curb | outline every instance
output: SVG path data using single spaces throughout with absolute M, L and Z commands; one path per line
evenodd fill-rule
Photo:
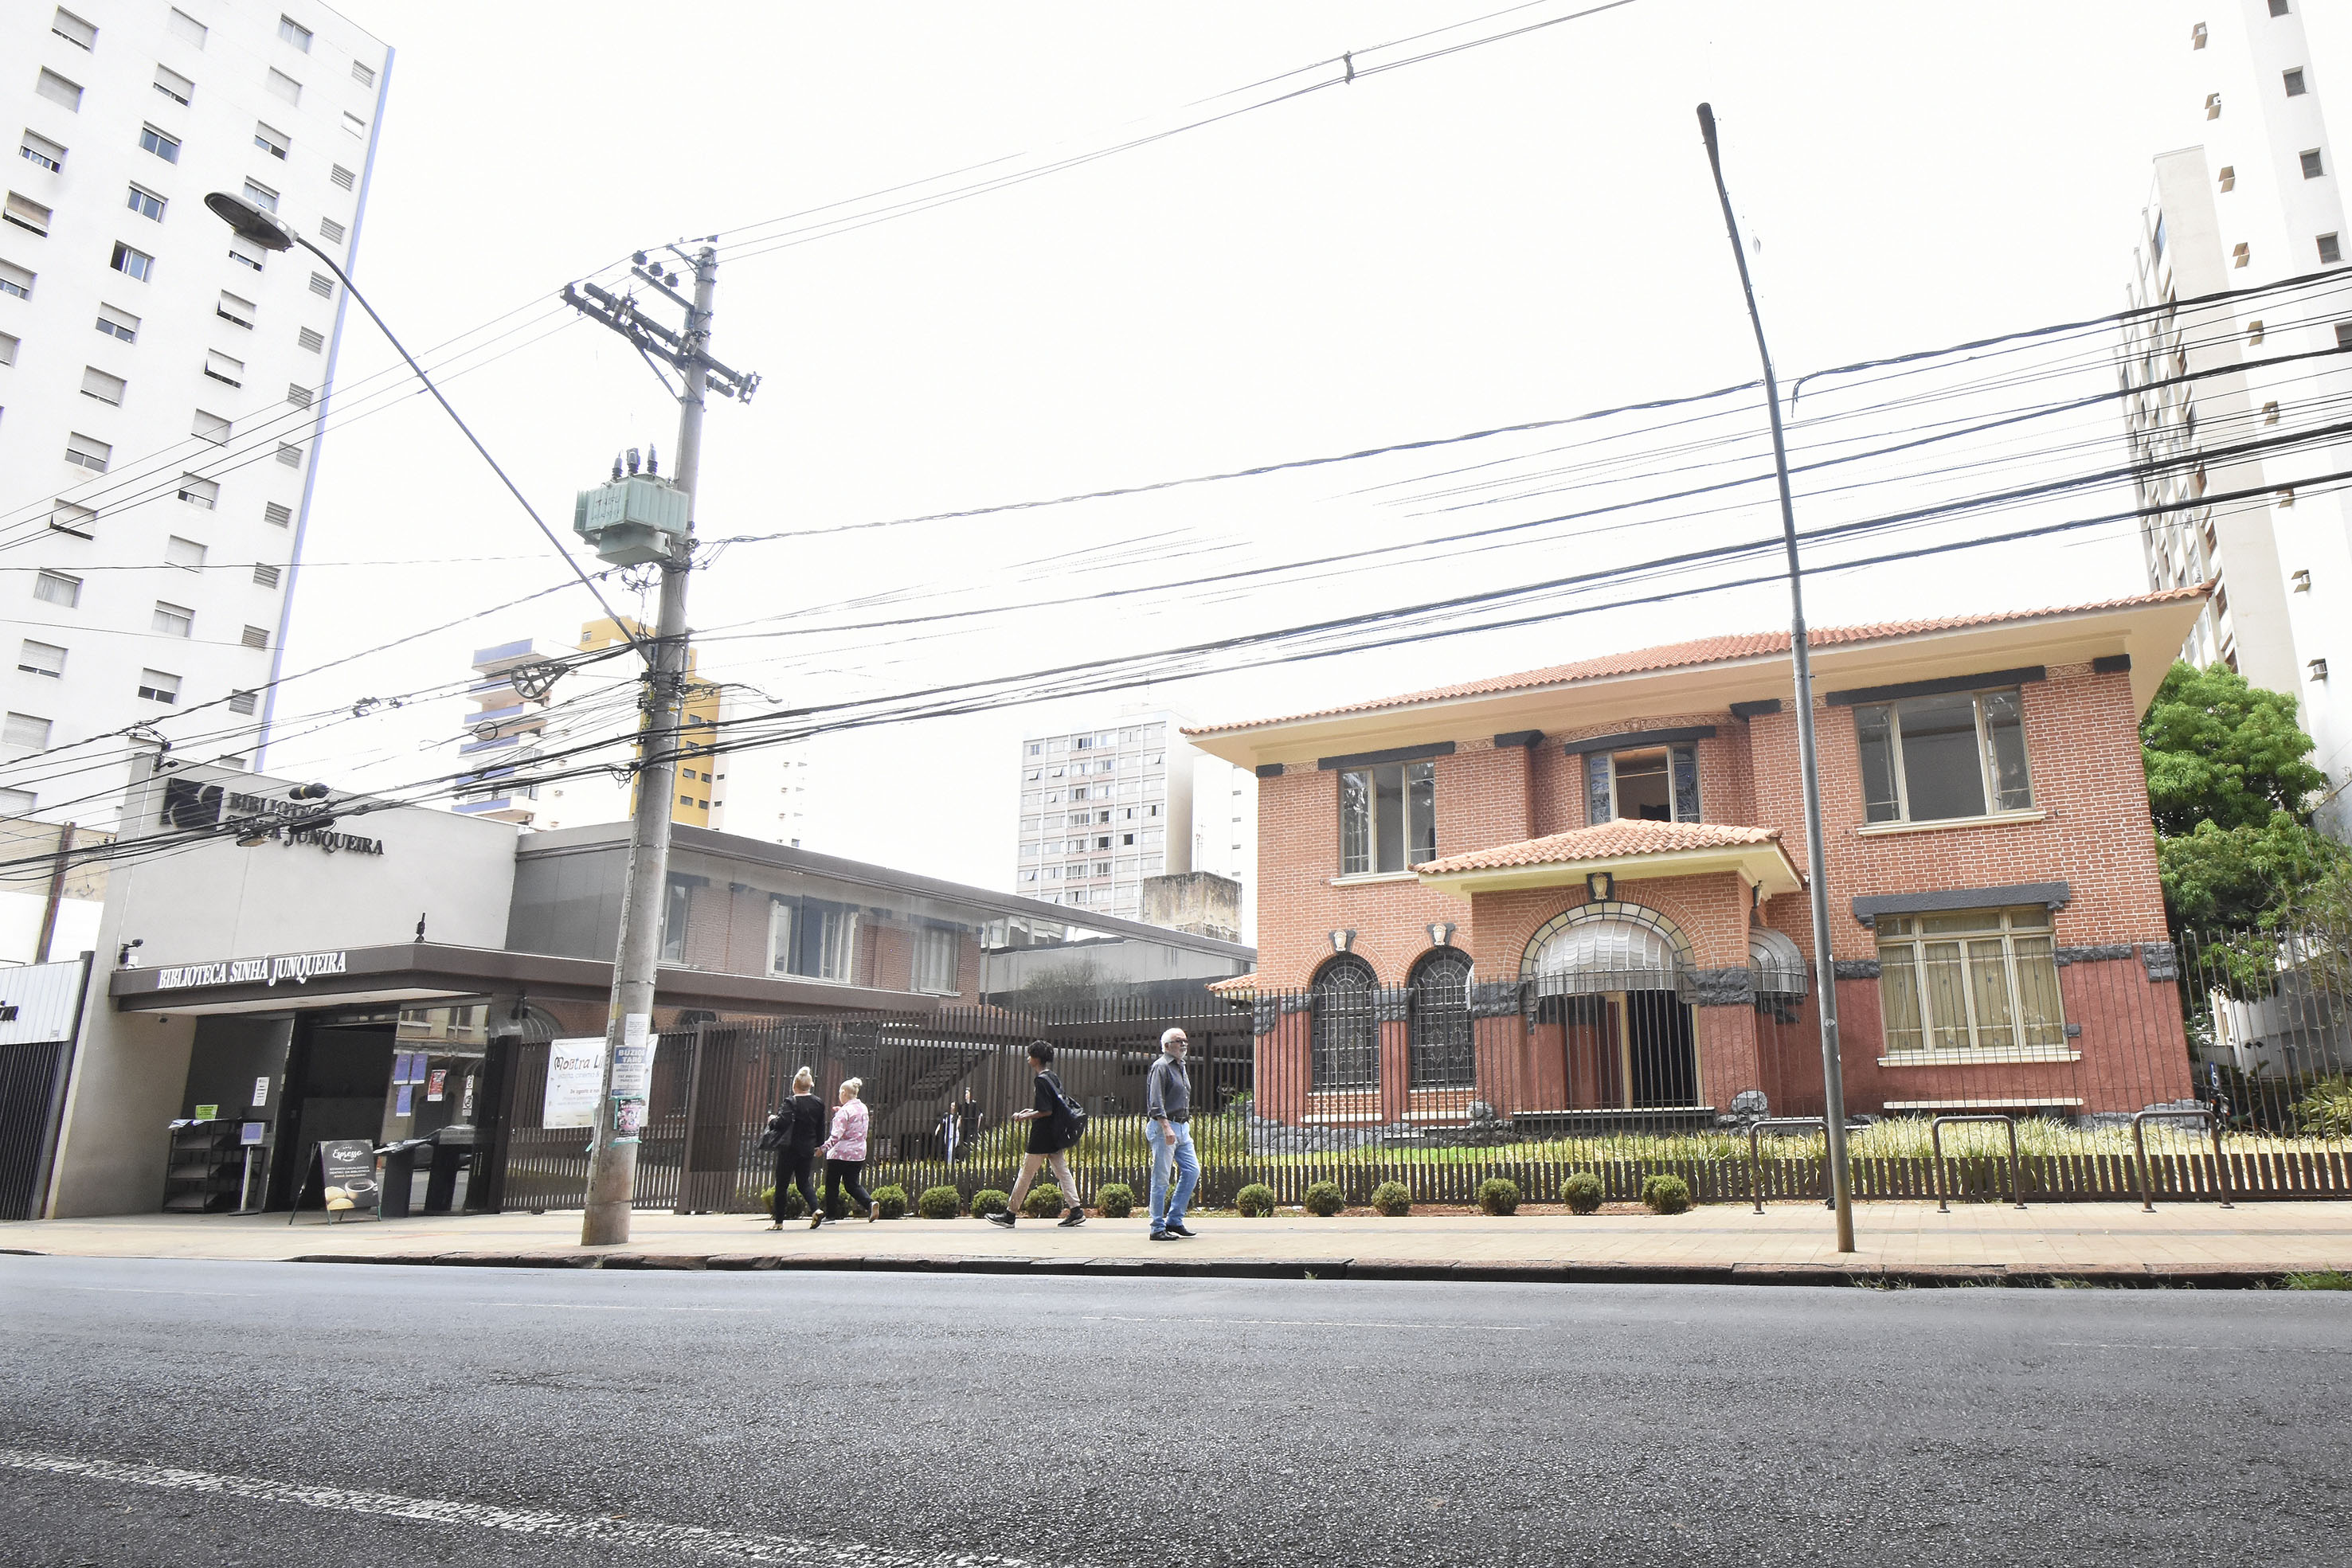
M 1608 1262 L 1339 1259 L 1041 1258 L 911 1254 L 845 1255 L 425 1252 L 397 1254 L 314 1253 L 293 1257 L 292 1262 L 391 1266 L 659 1271 L 868 1272 L 1135 1279 L 1339 1281 L 1574 1285 L 1581 1284 L 1839 1287 L 1872 1289 L 2059 1288 L 2246 1290 L 2274 1288 L 2294 1270 L 2247 1265 L 2160 1268 L 2145 1265 L 2098 1265 L 2069 1270 L 2023 1270 L 1995 1263 L 1888 1265 L 1748 1263 L 1716 1265 Z

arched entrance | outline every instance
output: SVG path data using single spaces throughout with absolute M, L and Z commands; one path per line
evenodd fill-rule
M 1582 905 L 1558 917 L 1538 931 L 1527 947 L 1521 971 L 1536 1000 L 1537 1024 L 1559 1026 L 1568 1110 L 1630 1110 L 1688 1107 L 1699 1104 L 1701 1090 L 1690 1001 L 1692 967 L 1688 941 L 1671 920 L 1640 905 L 1609 902 Z

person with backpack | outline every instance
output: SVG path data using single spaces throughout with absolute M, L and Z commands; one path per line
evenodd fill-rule
M 1184 1064 L 1189 1047 L 1189 1039 L 1181 1028 L 1170 1028 L 1160 1037 L 1162 1054 L 1152 1065 L 1147 1076 L 1145 1112 L 1152 1160 L 1150 1187 L 1150 1239 L 1157 1241 L 1188 1239 L 1196 1234 L 1185 1226 L 1186 1208 L 1199 1181 L 1200 1166 L 1189 1127 L 1191 1086 Z
M 826 1119 L 822 1100 L 814 1094 L 813 1071 L 803 1065 L 794 1076 L 792 1097 L 769 1120 L 759 1146 L 775 1153 L 775 1169 L 772 1198 L 771 1230 L 782 1228 L 783 1201 L 788 1187 L 796 1186 L 810 1214 L 819 1212 L 813 1168 L 816 1148 L 825 1131 Z
M 852 1201 L 865 1211 L 869 1223 L 878 1219 L 880 1204 L 865 1188 L 859 1179 L 866 1158 L 870 1113 L 860 1097 L 862 1080 L 851 1077 L 842 1082 L 829 1135 L 820 1150 L 825 1156 L 825 1204 L 812 1206 L 811 1229 L 824 1224 L 827 1209 L 846 1184 Z
M 1086 1131 L 1087 1113 L 1066 1093 L 1051 1067 L 1055 1051 L 1047 1041 L 1035 1040 L 1027 1049 L 1027 1057 L 1035 1074 L 1034 1107 L 1014 1113 L 1014 1118 L 1030 1124 L 1024 1165 L 1004 1212 L 988 1216 L 990 1222 L 1011 1229 L 1039 1171 L 1050 1164 L 1066 1208 L 1058 1225 L 1066 1228 L 1086 1223 L 1078 1185 L 1066 1156 Z

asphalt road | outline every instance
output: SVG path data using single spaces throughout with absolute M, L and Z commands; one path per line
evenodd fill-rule
M 2344 1563 L 2352 1538 L 2352 1295 L 2294 1292 L 1831 1290 L 1109 1281 L 871 1275 L 588 1273 L 0 1257 L 0 1562 L 19 1565 L 799 1563 L 812 1568 L 940 1568 L 1009 1556 L 1051 1568 L 1121 1563 Z

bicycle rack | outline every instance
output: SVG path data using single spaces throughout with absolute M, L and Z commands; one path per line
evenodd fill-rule
M 2228 1167 L 2222 1147 L 2222 1124 L 2210 1109 L 2194 1110 L 2146 1110 L 2133 1114 L 2132 1121 L 2137 1172 L 2144 1213 L 2154 1213 L 2144 1140 L 2144 1123 L 2151 1118 L 2202 1122 L 2210 1131 L 2221 1197 L 2219 1207 L 2234 1208 Z
M 1943 1158 L 1940 1148 L 1940 1133 L 1945 1124 L 1966 1123 L 2001 1123 L 2007 1127 L 2010 1145 L 2010 1167 L 2014 1207 L 2021 1211 L 2027 1207 L 2023 1202 L 2017 1128 L 2014 1116 L 1998 1113 L 1940 1115 L 1931 1121 L 1931 1148 L 1935 1166 L 1939 1214 L 1949 1214 Z

